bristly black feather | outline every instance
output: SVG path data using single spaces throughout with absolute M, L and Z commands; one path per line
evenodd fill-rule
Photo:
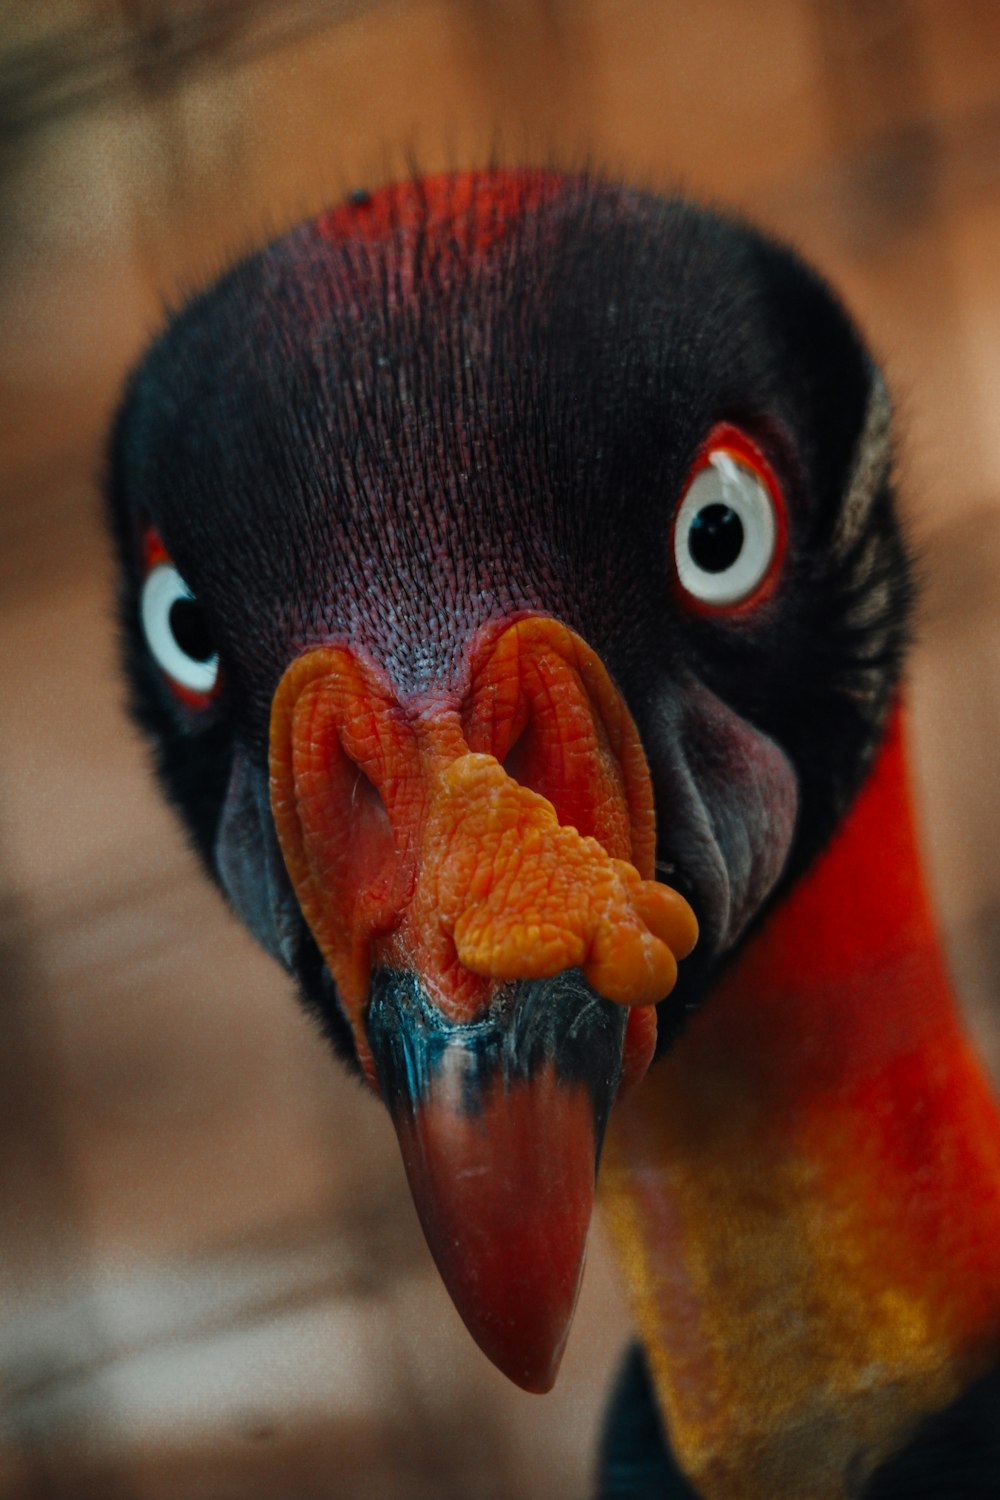
M 997 1500 L 1000 1495 L 1000 1371 L 999 1367 L 977 1381 L 947 1409 L 927 1417 L 904 1448 L 880 1467 L 868 1482 L 857 1500 Z M 647 1363 L 640 1345 L 634 1343 L 626 1353 L 608 1409 L 598 1465 L 598 1486 L 595 1500 L 698 1500 L 698 1494 L 676 1465 L 653 1394 Z
M 646 1359 L 640 1343 L 633 1343 L 628 1349 L 618 1373 L 605 1417 L 605 1424 L 598 1460 L 597 1489 L 593 1500 L 699 1500 L 698 1495 L 675 1462 L 665 1435 L 662 1419 L 654 1398 Z
M 878 1470 L 863 1493 L 862 1500 L 996 1500 L 1000 1495 L 1000 1366 L 971 1386 L 949 1408 L 924 1420 L 907 1447 Z

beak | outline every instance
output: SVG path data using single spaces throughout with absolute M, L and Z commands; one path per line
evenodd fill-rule
M 393 1117 L 410 1185 L 429 1245 L 459 1312 L 488 1357 L 525 1390 L 548 1390 L 555 1378 L 579 1287 L 604 1125 L 618 1088 L 643 1076 L 655 1046 L 655 1004 L 667 994 L 698 933 L 694 916 L 679 894 L 651 880 L 655 837 L 650 781 L 638 735 L 622 699 L 596 655 L 566 627 L 551 619 L 527 616 L 477 646 L 472 655 L 471 687 L 461 702 L 401 704 L 381 671 L 351 647 L 316 647 L 291 665 L 276 692 L 271 715 L 271 802 L 285 862 L 305 918 L 334 978 L 363 1069 Z
M 577 1298 L 593 1202 L 596 1168 L 608 1113 L 620 1080 L 626 1010 L 594 994 L 577 970 L 550 981 L 532 981 L 508 987 L 490 1013 L 470 1024 L 456 1025 L 429 1001 L 414 975 L 382 970 L 375 976 L 368 1028 L 380 1086 L 395 1123 L 409 1183 L 427 1241 L 456 1307 L 479 1346 L 508 1377 L 527 1391 L 546 1392 L 555 1380 Z

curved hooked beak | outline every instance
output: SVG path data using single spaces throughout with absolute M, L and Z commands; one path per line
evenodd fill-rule
M 576 1302 L 593 1202 L 596 1167 L 608 1114 L 620 1079 L 626 1010 L 594 994 L 578 972 L 510 986 L 494 1009 L 468 1025 L 454 1025 L 429 1001 L 413 974 L 381 969 L 375 975 L 368 1027 L 381 1089 L 395 1124 L 410 1187 L 429 1246 L 454 1303 L 477 1343 L 494 1363 L 525 1390 L 547 1391 L 555 1380 Z
M 427 1241 L 458 1310 L 485 1353 L 525 1390 L 548 1390 L 555 1379 L 579 1287 L 604 1127 L 617 1090 L 644 1074 L 655 1044 L 655 1004 L 668 993 L 698 934 L 694 916 L 679 894 L 651 880 L 655 830 L 651 789 L 641 743 L 624 703 L 596 655 L 566 627 L 551 619 L 528 616 L 480 645 L 473 656 L 471 687 L 463 702 L 406 707 L 377 669 L 349 647 L 316 648 L 291 664 L 276 692 L 271 715 L 271 802 L 278 838 L 301 908 L 338 988 L 363 1070 L 390 1110 Z

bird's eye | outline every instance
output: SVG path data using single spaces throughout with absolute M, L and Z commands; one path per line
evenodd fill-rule
M 177 687 L 200 698 L 209 696 L 216 684 L 219 670 L 219 660 L 203 609 L 174 566 L 168 562 L 160 562 L 149 572 L 143 587 L 140 606 L 141 622 L 148 646 L 159 666 Z
M 765 460 L 736 428 L 714 429 L 695 464 L 674 522 L 673 547 L 677 579 L 683 593 L 693 602 L 709 609 L 728 610 L 758 599 L 776 573 L 785 522 L 778 485 Z

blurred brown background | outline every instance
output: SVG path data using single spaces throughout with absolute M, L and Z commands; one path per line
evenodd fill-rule
M 407 169 L 474 164 L 492 156 L 592 163 L 645 185 L 676 186 L 736 205 L 798 244 L 840 286 L 887 365 L 900 407 L 906 503 L 924 550 L 926 596 L 913 690 L 921 804 L 935 888 L 964 1003 L 996 1073 L 1000 1073 L 997 729 L 1000 717 L 1000 14 L 994 0 L 384 0 L 17 0 L 0 8 L 0 893 L 0 1500 L 254 1500 L 584 1497 L 599 1412 L 629 1321 L 599 1230 L 561 1383 L 545 1400 L 517 1393 L 474 1350 L 429 1266 L 383 1114 L 339 1073 L 294 1007 L 286 986 L 207 889 L 150 786 L 141 751 L 121 712 L 110 617 L 110 572 L 97 502 L 101 439 L 122 378 L 171 302 L 235 255 L 347 191 Z

